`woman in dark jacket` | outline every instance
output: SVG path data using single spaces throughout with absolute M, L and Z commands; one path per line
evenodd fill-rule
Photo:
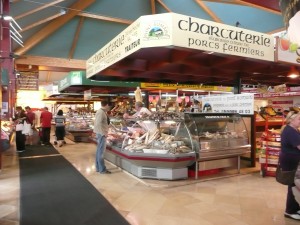
M 21 106 L 17 106 L 16 109 L 16 113 L 14 119 L 14 120 L 16 127 L 16 139 L 15 137 L 16 145 L 16 150 L 17 152 L 21 152 L 25 151 L 25 146 L 26 138 L 25 134 L 23 134 L 22 130 L 18 129 L 18 124 L 22 124 L 23 126 L 25 119 L 26 121 L 26 114 L 24 110 L 23 110 Z
M 296 170 L 300 159 L 300 135 L 299 131 L 300 123 L 300 113 L 294 112 L 292 111 L 287 114 L 286 120 L 286 126 L 282 129 L 281 138 L 281 149 L 279 157 L 280 164 L 283 171 Z M 293 185 L 288 185 L 288 191 L 287 196 L 285 213 L 285 217 L 300 221 L 300 209 L 299 205 L 295 199 L 292 189 L 296 184 L 291 184 Z
M 65 135 L 65 126 L 66 118 L 63 114 L 63 111 L 61 110 L 59 110 L 54 118 L 56 129 L 55 128 L 55 133 L 57 140 L 55 144 L 57 143 L 59 147 L 63 146 L 64 142 L 65 143 L 64 139 Z

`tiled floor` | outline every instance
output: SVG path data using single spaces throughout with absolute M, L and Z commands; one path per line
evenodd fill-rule
M 220 178 L 202 179 L 196 180 L 192 179 L 177 181 L 162 181 L 137 178 L 107 162 L 107 166 L 113 174 L 104 175 L 94 172 L 95 145 L 84 143 L 73 143 L 68 140 L 68 144 L 58 149 L 62 155 L 72 163 L 111 203 L 132 225 L 200 225 L 270 225 L 274 224 L 283 225 L 299 224 L 299 222 L 283 217 L 286 194 L 286 187 L 279 184 L 271 177 L 262 178 L 257 169 L 242 169 L 241 174 Z M 3 154 L 3 166 L 0 176 L 0 225 L 19 225 L 19 184 L 18 157 L 13 148 Z

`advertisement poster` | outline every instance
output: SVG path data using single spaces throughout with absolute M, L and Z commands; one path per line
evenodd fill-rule
M 202 111 L 207 113 L 211 112 L 212 113 L 237 113 L 245 115 L 253 115 L 254 113 L 254 94 L 248 93 L 247 94 L 225 95 L 215 96 L 211 96 L 203 97 L 202 100 Z

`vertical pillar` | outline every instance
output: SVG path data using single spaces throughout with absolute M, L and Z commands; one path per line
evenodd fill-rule
M 8 71 L 9 77 L 9 87 L 7 91 L 3 92 L 2 93 L 2 97 L 1 102 L 7 102 L 8 104 L 8 111 L 7 118 L 12 117 L 13 113 L 13 108 L 15 104 L 16 98 L 16 81 L 14 71 L 14 63 L 12 55 L 11 43 L 10 32 L 10 21 L 7 21 L 2 18 L 0 20 L 0 44 L 1 64 L 1 68 L 5 69 Z M 0 11 L 1 9 L 0 14 L 5 15 L 9 15 L 9 0 L 0 0 L 1 2 Z
M 242 87 L 241 81 L 242 83 L 241 78 L 241 74 L 239 73 L 237 73 L 234 87 L 234 94 L 240 94 L 241 92 L 241 85 Z
M 149 108 L 149 92 L 147 91 L 143 92 L 145 93 L 144 102 L 145 107 Z
M 10 31 L 10 22 L 5 20 L 2 16 L 0 19 L 0 67 L 7 70 L 9 75 L 9 80 L 15 84 L 13 60 L 11 56 L 11 52 Z M 9 82 L 9 88 L 7 91 L 3 91 L 2 88 L 2 78 L 1 69 L 0 72 L 0 100 L 1 100 L 0 104 L 1 114 L 2 114 L 2 103 L 4 102 L 8 102 L 8 114 L 6 115 L 6 119 L 7 119 L 12 116 L 12 108 L 14 104 L 15 103 L 11 101 L 10 90 L 12 87 L 15 94 L 15 85 L 11 86 Z M 0 0 L 0 14 L 3 15 L 9 15 L 9 0 Z M 0 171 L 2 168 L 2 154 L 0 150 Z M 1 123 L 2 115 L 0 117 L 0 125 Z M 13 77 L 13 80 L 10 79 Z

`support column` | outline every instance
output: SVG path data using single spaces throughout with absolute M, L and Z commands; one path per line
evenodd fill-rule
M 234 94 L 240 94 L 241 92 L 242 85 L 241 82 L 242 84 L 241 75 L 242 74 L 238 73 L 237 72 L 236 77 L 234 88 Z
M 16 99 L 16 80 L 14 72 L 14 60 L 12 56 L 11 42 L 10 33 L 10 22 L 5 20 L 2 17 L 0 20 L 0 42 L 1 68 L 5 69 L 8 71 L 9 81 L 9 86 L 7 91 L 3 92 L 2 93 L 2 97 L 1 102 L 7 102 L 8 104 L 8 110 L 7 119 L 13 115 L 13 109 L 15 105 Z M 5 15 L 9 15 L 9 0 L 1 0 L 0 13 L 0 14 Z
M 14 65 L 13 60 L 11 56 L 11 52 L 10 31 L 10 26 L 9 21 L 5 21 L 4 18 L 0 18 L 0 68 L 3 69 L 7 70 L 9 75 L 9 82 L 12 82 L 14 85 L 10 87 L 10 83 L 9 84 L 9 90 L 3 91 L 2 88 L 2 78 L 1 69 L 0 72 L 0 101 L 1 99 L 0 106 L 0 112 L 2 115 L 2 103 L 7 101 L 8 105 L 8 114 L 3 118 L 7 119 L 11 117 L 12 117 L 12 110 L 11 110 L 14 105 L 14 100 L 12 103 L 11 99 L 10 92 L 11 87 L 13 90 L 13 93 L 15 93 L 15 83 L 15 77 L 13 72 L 14 70 Z M 3 15 L 9 15 L 9 0 L 0 0 L 0 14 Z M 0 171 L 2 168 L 2 153 L 0 149 Z M 2 116 L 1 114 L 0 119 L 0 123 L 1 125 Z M 13 76 L 13 80 L 11 80 L 12 78 Z

